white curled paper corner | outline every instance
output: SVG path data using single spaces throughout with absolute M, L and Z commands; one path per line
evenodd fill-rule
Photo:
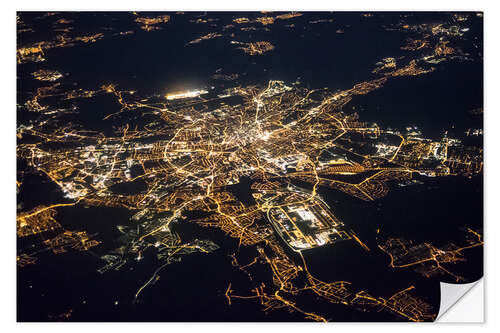
M 435 322 L 474 322 L 478 323 L 484 321 L 483 310 L 483 279 L 467 284 L 450 284 L 441 282 L 440 285 L 441 299 L 439 312 Z M 465 302 L 460 301 L 459 300 L 477 285 L 481 287 L 477 294 L 471 299 L 473 303 L 461 304 Z M 458 301 L 459 308 L 457 313 L 450 316 L 447 312 L 450 308 L 454 308 Z M 469 314 L 468 316 L 464 316 L 463 314 Z M 470 313 L 472 310 L 473 314 Z M 467 297 L 464 298 L 465 301 Z M 478 302 L 481 304 L 476 304 Z

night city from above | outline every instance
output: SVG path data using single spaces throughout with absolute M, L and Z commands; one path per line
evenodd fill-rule
M 434 321 L 440 310 L 440 282 L 466 285 L 483 277 L 483 13 L 471 12 L 130 12 L 17 12 L 16 135 L 17 322 L 39 322 L 409 322 Z

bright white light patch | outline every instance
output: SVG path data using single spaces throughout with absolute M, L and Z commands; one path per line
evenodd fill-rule
M 181 99 L 188 98 L 193 98 L 205 94 L 209 92 L 205 90 L 192 90 L 194 91 L 181 92 L 183 93 L 170 94 L 166 95 L 166 99 L 169 100 Z

